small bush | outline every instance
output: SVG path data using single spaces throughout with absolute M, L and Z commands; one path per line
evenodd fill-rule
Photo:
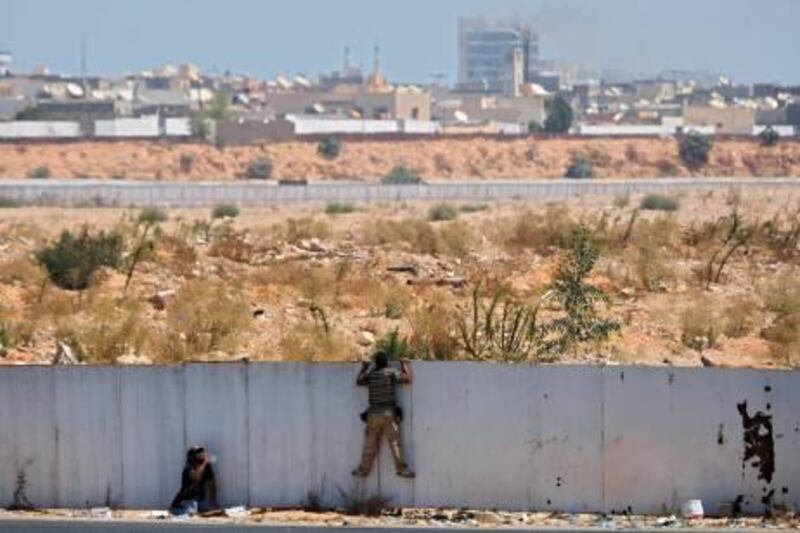
M 511 219 L 509 228 L 501 228 L 500 237 L 506 244 L 512 247 L 531 247 L 539 250 L 543 250 L 551 246 L 565 249 L 570 245 L 572 232 L 579 225 L 564 204 L 549 204 L 544 213 L 530 211 L 526 211 Z
M 241 213 L 237 205 L 231 204 L 217 204 L 213 209 L 211 215 L 212 219 L 235 218 Z
M 630 195 L 626 193 L 627 194 L 618 195 L 614 197 L 613 202 L 614 207 L 621 209 L 628 207 L 630 203 Z
M 538 122 L 533 120 L 530 120 L 527 126 L 527 129 L 529 134 L 536 134 L 540 133 L 544 131 L 544 127 Z
M 191 173 L 195 160 L 195 155 L 191 153 L 184 153 L 180 155 L 179 163 L 181 172 L 186 173 Z
M 93 236 L 85 228 L 80 234 L 76 235 L 68 231 L 64 231 L 57 242 L 37 250 L 36 257 L 39 262 L 46 270 L 52 282 L 62 289 L 69 290 L 83 290 L 87 288 L 91 280 L 92 275 L 101 267 L 117 268 L 122 261 L 123 241 L 121 235 L 115 232 L 101 232 Z
M 473 213 L 488 210 L 490 205 L 486 204 L 464 204 L 459 207 L 459 210 L 463 213 Z
M 633 267 L 639 286 L 648 291 L 655 291 L 663 289 L 663 284 L 669 281 L 674 277 L 674 273 L 669 256 L 659 247 L 651 243 L 642 243 L 636 242 L 632 254 L 632 259 Z
M 776 130 L 770 126 L 767 126 L 759 135 L 761 142 L 762 146 L 769 147 L 775 146 L 779 142 L 780 138 L 780 134 Z
M 174 302 L 169 306 L 167 319 L 170 333 L 169 348 L 164 354 L 166 358 L 174 360 L 195 355 L 201 355 L 220 350 L 231 351 L 235 350 L 251 319 L 250 307 L 243 293 L 238 289 L 222 282 L 215 283 L 207 280 L 198 280 L 187 283 L 177 292 Z
M 375 344 L 375 352 L 382 351 L 388 356 L 390 361 L 402 360 L 410 358 L 412 355 L 408 341 L 400 336 L 397 329 L 396 329 L 388 333 L 383 337 L 377 340 Z
M 459 348 L 459 342 L 455 322 L 454 310 L 442 303 L 442 298 L 437 298 L 435 302 L 428 304 L 424 304 L 410 313 L 409 322 L 412 332 L 408 341 L 415 358 L 431 360 L 451 360 L 457 356 Z
M 678 199 L 674 197 L 658 194 L 647 194 L 642 200 L 639 207 L 644 210 L 667 211 L 676 211 L 680 208 L 680 203 Z
M 6 197 L 0 196 L 0 208 L 16 208 L 21 206 L 20 202 L 14 199 Z
M 415 171 L 404 166 L 400 165 L 401 166 L 396 166 L 386 175 L 382 178 L 381 183 L 389 185 L 406 185 L 419 184 L 423 183 L 422 178 Z
M 698 133 L 692 132 L 680 139 L 679 144 L 679 156 L 686 167 L 690 170 L 697 170 L 707 164 L 709 160 L 709 156 L 713 143 L 710 137 Z
M 48 166 L 40 166 L 35 168 L 28 173 L 28 178 L 39 179 L 45 179 L 51 177 L 51 172 Z
M 753 332 L 756 328 L 756 323 L 759 309 L 757 303 L 751 298 L 743 296 L 732 298 L 728 305 L 724 309 L 722 318 L 723 328 L 723 333 L 730 338 L 736 338 L 743 337 Z
M 264 180 L 270 179 L 272 177 L 273 167 L 271 160 L 264 158 L 259 158 L 252 161 L 248 166 L 245 174 L 247 179 Z
M 294 244 L 301 240 L 314 238 L 325 239 L 331 236 L 331 228 L 326 222 L 307 217 L 297 219 L 291 218 L 286 220 L 284 237 L 287 243 Z
M 334 137 L 327 137 L 319 142 L 317 150 L 318 154 L 328 160 L 334 160 L 340 155 L 341 149 L 341 141 Z
M 582 156 L 573 156 L 565 173 L 565 178 L 580 179 L 591 179 L 595 177 L 594 168 L 589 160 Z
M 428 215 L 428 219 L 435 222 L 438 221 L 443 221 L 452 220 L 457 217 L 459 212 L 457 208 L 449 204 L 439 204 L 430 208 Z
M 356 211 L 356 206 L 351 203 L 331 202 L 326 205 L 325 213 L 331 215 L 343 214 L 347 214 L 352 213 Z
M 163 209 L 156 207 L 147 207 L 140 212 L 137 220 L 139 224 L 148 225 L 153 225 L 164 222 L 168 219 L 168 215 Z
M 684 345 L 695 350 L 700 351 L 714 346 L 721 331 L 721 327 L 716 303 L 704 295 L 695 298 L 680 314 L 680 320 L 681 340 Z
M 626 145 L 625 152 L 625 156 L 627 161 L 635 164 L 641 162 L 642 156 L 635 144 L 630 143 Z

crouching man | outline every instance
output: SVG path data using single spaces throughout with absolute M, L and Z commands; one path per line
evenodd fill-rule
M 374 358 L 374 367 L 370 368 L 369 362 L 364 362 L 357 378 L 356 385 L 368 387 L 369 409 L 361 415 L 366 424 L 362 457 L 358 468 L 351 473 L 355 476 L 364 477 L 369 475 L 380 446 L 381 436 L 385 434 L 393 456 L 397 475 L 406 478 L 415 478 L 415 473 L 407 467 L 404 457 L 400 432 L 400 423 L 402 419 L 402 411 L 397 403 L 395 390 L 397 383 L 410 384 L 412 380 L 411 369 L 407 362 L 401 361 L 401 371 L 389 368 L 387 353 L 377 352 Z
M 182 475 L 181 487 L 171 504 L 171 513 L 177 515 L 204 513 L 218 509 L 215 478 L 208 453 L 203 447 L 195 446 L 187 450 L 186 462 Z

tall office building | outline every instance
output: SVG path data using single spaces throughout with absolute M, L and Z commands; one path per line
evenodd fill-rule
M 460 18 L 458 22 L 458 48 L 459 58 L 458 85 L 460 90 L 472 92 L 501 93 L 518 90 L 514 86 L 521 67 L 523 81 L 528 82 L 539 61 L 539 36 L 526 24 L 506 23 L 479 18 Z

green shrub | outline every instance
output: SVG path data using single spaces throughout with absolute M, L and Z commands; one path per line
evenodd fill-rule
M 669 211 L 676 211 L 680 208 L 680 203 L 678 199 L 674 197 L 658 194 L 647 194 L 642 200 L 639 207 L 644 210 Z
M 709 160 L 709 154 L 712 147 L 713 143 L 710 137 L 694 132 L 682 137 L 679 143 L 679 156 L 686 167 L 691 170 L 696 170 L 707 164 Z
M 375 344 L 375 352 L 381 351 L 385 353 L 390 361 L 400 360 L 410 358 L 412 354 L 407 340 L 400 337 L 397 328 L 379 339 Z
M 388 174 L 383 177 L 381 181 L 383 184 L 394 185 L 404 185 L 419 184 L 423 183 L 422 178 L 413 170 L 401 165 L 394 167 Z
M 428 215 L 429 220 L 434 221 L 443 221 L 452 220 L 457 217 L 459 212 L 457 208 L 452 205 L 442 203 L 444 204 L 438 204 L 430 208 Z
M 352 213 L 356 211 L 356 206 L 351 203 L 331 202 L 326 205 L 325 213 L 330 215 L 345 214 Z
M 39 262 L 46 270 L 51 281 L 59 287 L 66 290 L 83 290 L 88 287 L 92 276 L 99 268 L 106 267 L 117 268 L 122 262 L 123 240 L 121 235 L 115 232 L 107 232 L 102 231 L 95 235 L 91 235 L 85 227 L 78 236 L 68 231 L 64 231 L 56 242 L 45 246 L 36 252 L 36 257 Z
M 775 129 L 768 125 L 759 135 L 762 145 L 766 147 L 770 147 L 774 146 L 778 143 L 780 139 L 780 135 Z
M 562 134 L 568 132 L 572 125 L 574 114 L 569 102 L 560 96 L 557 96 L 547 101 L 546 106 L 547 115 L 544 126 L 545 131 L 549 133 L 557 133 Z
M 195 161 L 195 155 L 191 153 L 181 153 L 179 161 L 181 172 L 185 173 L 189 173 L 192 169 Z
M 464 204 L 459 207 L 459 210 L 463 213 L 471 213 L 483 211 L 487 210 L 490 206 L 487 204 Z
M 272 178 L 273 164 L 268 158 L 257 158 L 250 163 L 246 171 L 246 179 L 252 179 L 265 180 Z
M 137 220 L 139 224 L 148 225 L 153 225 L 164 222 L 168 219 L 167 213 L 163 209 L 156 207 L 147 207 L 140 212 Z
M 236 218 L 240 214 L 240 210 L 236 205 L 230 204 L 217 204 L 213 209 L 211 215 L 212 219 L 232 218 Z
M 341 141 L 334 137 L 326 137 L 319 142 L 317 150 L 318 154 L 328 160 L 334 160 L 340 155 L 341 149 Z
M 0 196 L 0 208 L 13 208 L 20 207 L 21 203 L 14 199 L 2 196 Z
M 35 168 L 28 173 L 28 178 L 39 179 L 45 179 L 51 177 L 51 172 L 48 166 L 40 166 Z
M 580 179 L 591 179 L 595 177 L 594 169 L 593 166 L 589 160 L 582 156 L 573 156 L 565 173 L 565 178 Z

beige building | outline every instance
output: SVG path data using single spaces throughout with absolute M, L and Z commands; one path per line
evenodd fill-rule
M 686 106 L 683 110 L 683 119 L 684 127 L 689 128 L 696 126 L 716 127 L 717 133 L 724 134 L 734 134 L 751 135 L 756 124 L 756 110 L 751 108 L 739 107 L 695 106 Z

